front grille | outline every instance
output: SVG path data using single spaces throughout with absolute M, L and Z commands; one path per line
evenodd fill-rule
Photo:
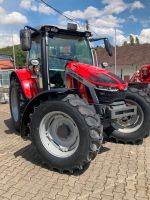
M 107 91 L 103 91 L 96 89 L 96 93 L 100 103 L 111 103 L 115 101 L 117 101 L 124 100 L 125 98 L 125 96 L 126 92 L 124 91 L 119 91 L 113 92 Z

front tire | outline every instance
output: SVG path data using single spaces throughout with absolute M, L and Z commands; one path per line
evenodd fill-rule
M 10 107 L 11 117 L 13 122 L 14 128 L 15 126 L 16 131 L 20 132 L 21 119 L 23 111 L 24 111 L 25 105 L 25 101 L 26 101 L 20 85 L 18 81 L 16 79 L 12 79 L 10 85 L 9 93 L 10 103 Z
M 68 171 L 72 172 L 76 169 L 81 169 L 95 157 L 99 151 L 102 143 L 102 127 L 99 116 L 96 113 L 93 107 L 86 103 L 76 95 L 69 95 L 61 100 L 56 100 L 46 101 L 42 103 L 36 108 L 34 113 L 32 114 L 30 126 L 32 140 L 41 156 L 46 163 L 53 169 L 56 169 L 60 171 L 68 170 Z
M 149 100 L 145 93 L 142 91 L 135 88 L 129 88 L 129 89 L 126 95 L 126 99 L 125 100 L 127 104 L 136 105 L 137 107 L 137 115 L 132 117 L 124 118 L 122 118 L 122 119 L 112 123 L 111 127 L 107 128 L 105 131 L 109 137 L 114 139 L 117 141 L 115 142 L 131 143 L 135 144 L 136 143 L 142 142 L 145 137 L 149 135 L 150 129 L 150 111 Z

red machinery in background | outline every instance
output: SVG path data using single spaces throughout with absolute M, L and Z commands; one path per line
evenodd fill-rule
M 137 70 L 130 80 L 129 82 L 129 86 L 136 87 L 134 88 L 141 89 L 149 95 L 150 93 L 150 65 L 145 65 L 143 66 L 142 66 L 140 70 Z

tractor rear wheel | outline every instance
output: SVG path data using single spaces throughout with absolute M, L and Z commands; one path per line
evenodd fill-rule
M 109 137 L 114 139 L 118 142 L 131 143 L 135 144 L 136 143 L 142 142 L 145 137 L 149 135 L 150 131 L 150 111 L 149 100 L 150 100 L 142 90 L 139 90 L 135 88 L 129 88 L 129 89 L 126 95 L 126 99 L 125 100 L 127 105 L 133 105 L 137 106 L 137 115 L 132 116 L 128 117 L 125 117 L 116 121 L 112 123 L 111 127 L 110 127 L 105 130 L 108 135 L 109 133 Z
M 15 129 L 19 132 L 20 132 L 21 118 L 25 105 L 25 99 L 19 83 L 16 79 L 12 79 L 14 80 L 11 80 L 9 92 L 10 104 L 10 110 L 12 119 Z
M 31 117 L 30 128 L 32 140 L 36 147 L 44 162 L 46 162 L 50 168 L 59 170 L 63 172 L 65 170 L 72 172 L 77 169 L 81 169 L 95 157 L 99 151 L 102 143 L 102 127 L 99 115 L 97 115 L 93 107 L 86 103 L 76 95 L 67 95 L 64 99 L 60 100 L 52 100 L 46 101 L 40 104 L 35 110 Z

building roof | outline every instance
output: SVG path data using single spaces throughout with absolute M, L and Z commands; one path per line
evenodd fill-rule
M 0 54 L 0 69 L 13 69 L 14 68 L 14 64 L 12 60 L 12 57 L 9 55 L 4 54 Z
M 117 65 L 145 65 L 150 64 L 150 44 L 141 44 L 143 45 L 127 46 L 117 47 L 116 50 L 117 54 L 116 52 Z M 96 48 L 98 60 L 99 64 L 103 62 L 107 62 L 110 65 L 114 65 L 115 63 L 115 50 L 113 46 L 113 55 L 114 56 L 110 57 L 109 56 L 104 48 Z
M 6 60 L 0 60 L 0 69 L 13 69 L 14 67 L 14 65 L 12 61 Z

